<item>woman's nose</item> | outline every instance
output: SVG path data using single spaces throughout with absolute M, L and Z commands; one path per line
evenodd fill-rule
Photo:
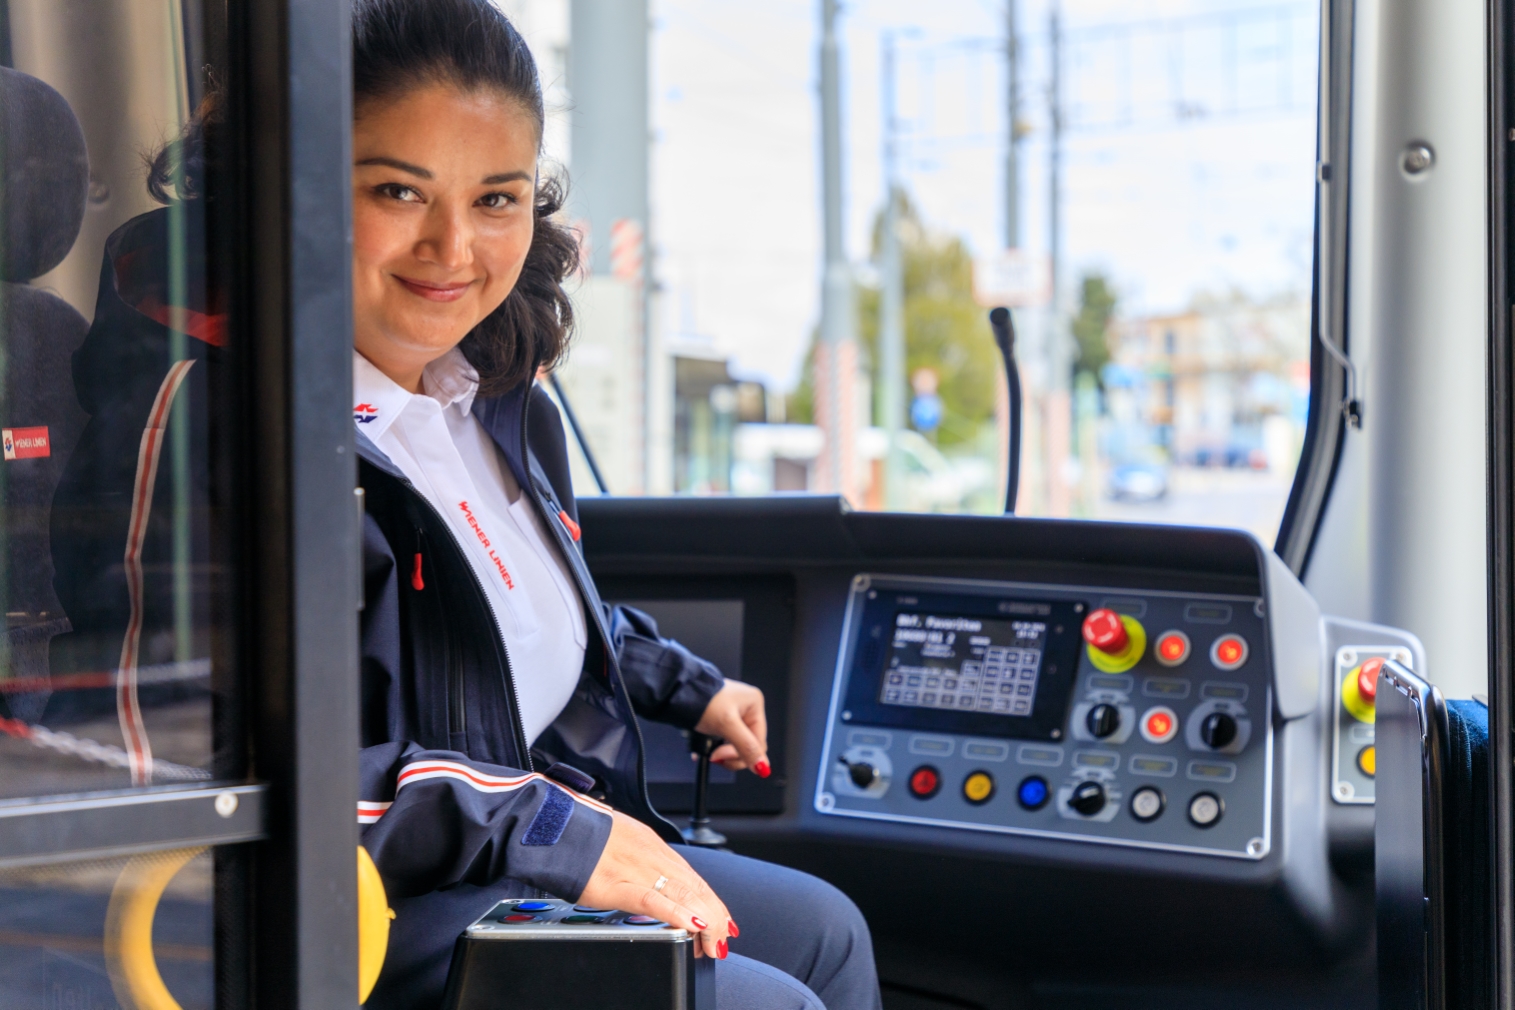
M 417 254 L 422 260 L 433 262 L 446 269 L 453 270 L 467 265 L 471 260 L 473 232 L 466 208 L 453 208 L 438 200 L 428 218 L 426 231 L 418 245 Z

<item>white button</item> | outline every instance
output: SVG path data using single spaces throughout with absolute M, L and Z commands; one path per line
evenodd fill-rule
M 1223 810 L 1222 802 L 1215 795 L 1208 793 L 1200 793 L 1193 798 L 1189 805 L 1189 817 L 1194 824 L 1200 827 L 1210 827 L 1220 819 Z

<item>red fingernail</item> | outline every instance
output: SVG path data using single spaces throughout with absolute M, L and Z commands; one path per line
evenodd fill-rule
M 731 937 L 736 938 L 740 936 L 740 931 L 736 923 L 732 920 L 728 920 L 728 931 Z
M 706 923 L 698 917 L 692 916 L 691 920 L 693 924 L 698 930 L 703 931 L 707 929 L 708 927 Z
M 755 773 L 761 778 L 766 778 L 770 776 L 771 772 L 771 768 L 767 760 L 760 760 L 755 764 L 754 769 Z
M 725 959 L 728 954 L 728 945 L 726 940 L 722 940 L 718 942 L 717 947 L 718 955 L 720 959 Z

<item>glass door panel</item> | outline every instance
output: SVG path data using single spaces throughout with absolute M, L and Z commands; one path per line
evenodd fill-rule
M 229 552 L 232 434 L 238 422 L 224 263 L 213 240 L 228 201 L 220 198 L 225 107 L 213 74 L 222 40 L 207 37 L 199 8 L 172 0 L 154 2 L 10 0 L 2 71 L 4 179 L 0 194 L 4 276 L 0 276 L 0 599 L 6 618 L 0 642 L 0 798 L 196 784 L 238 773 L 233 752 L 217 767 L 212 715 L 233 675 Z

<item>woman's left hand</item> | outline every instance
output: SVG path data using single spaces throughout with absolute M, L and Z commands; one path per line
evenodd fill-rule
M 718 693 L 712 698 L 695 729 L 698 733 L 721 738 L 726 741 L 712 753 L 711 761 L 733 770 L 751 768 L 759 777 L 766 778 L 772 773 L 767 754 L 767 728 L 763 694 L 760 689 L 742 682 L 728 679 Z

